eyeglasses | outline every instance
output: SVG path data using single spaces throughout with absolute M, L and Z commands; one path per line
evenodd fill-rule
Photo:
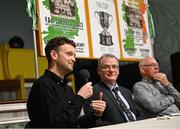
M 159 64 L 153 64 L 155 63 L 151 64 L 146 64 L 140 66 L 152 67 L 159 67 Z
M 111 67 L 114 71 L 115 70 L 119 69 L 119 66 L 117 65 L 103 65 L 101 68 L 104 70 L 109 70 Z

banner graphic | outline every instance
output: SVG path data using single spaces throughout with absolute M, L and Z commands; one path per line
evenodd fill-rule
M 127 60 L 138 60 L 143 58 L 147 56 L 153 56 L 153 52 L 152 45 L 150 39 L 150 35 L 148 23 L 148 4 L 146 1 L 142 0 L 117 0 L 118 10 L 119 17 L 120 23 L 121 42 L 122 52 L 122 58 L 120 59 Z
M 59 36 L 64 36 L 73 40 L 76 42 L 76 53 L 77 57 L 89 57 L 89 50 L 86 26 L 86 21 L 84 4 L 84 0 L 39 0 L 40 26 L 40 31 L 41 49 L 41 55 L 45 55 L 44 51 L 43 50 L 48 41 L 53 38 Z

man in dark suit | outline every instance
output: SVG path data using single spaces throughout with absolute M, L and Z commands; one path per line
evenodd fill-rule
M 97 99 L 100 93 L 103 93 L 103 100 L 106 101 L 106 108 L 101 118 L 101 121 L 97 124 L 104 124 L 102 125 L 121 123 L 135 121 L 139 119 L 139 118 L 143 118 L 143 116 L 141 112 L 137 110 L 137 106 L 133 100 L 131 92 L 127 89 L 123 87 L 118 85 L 116 82 L 117 79 L 119 74 L 119 62 L 117 58 L 113 55 L 109 54 L 104 54 L 106 55 L 101 56 L 99 60 L 98 61 L 98 73 L 100 76 L 101 81 L 93 86 L 93 99 Z M 116 93 L 115 91 L 116 88 Z

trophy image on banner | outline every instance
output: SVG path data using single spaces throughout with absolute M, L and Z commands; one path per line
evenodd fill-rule
M 113 45 L 112 38 L 112 37 L 108 31 L 107 31 L 109 27 L 113 20 L 113 19 L 112 15 L 102 11 L 96 11 L 94 12 L 95 18 L 96 18 L 103 29 L 103 31 L 99 34 L 100 38 L 100 44 L 107 46 L 109 46 Z

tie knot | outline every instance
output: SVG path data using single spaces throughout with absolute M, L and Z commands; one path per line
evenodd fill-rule
M 119 90 L 118 87 L 114 87 L 112 90 L 113 92 L 117 92 Z

